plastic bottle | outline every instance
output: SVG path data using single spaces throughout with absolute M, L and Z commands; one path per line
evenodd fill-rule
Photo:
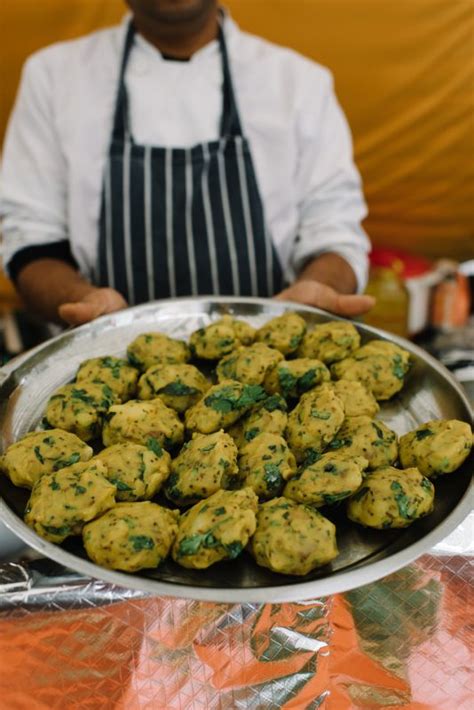
M 390 268 L 377 266 L 371 267 L 369 281 L 366 289 L 366 293 L 375 297 L 376 301 L 375 307 L 364 316 L 363 321 L 368 324 L 404 337 L 408 337 L 408 325 L 409 293 L 400 275 L 403 269 L 402 261 L 395 260 Z

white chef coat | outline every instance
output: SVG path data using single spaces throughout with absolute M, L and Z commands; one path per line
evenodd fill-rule
M 353 162 L 351 140 L 347 123 L 335 96 L 330 71 L 293 51 L 241 31 L 230 17 L 225 16 L 224 27 L 234 88 L 244 132 L 250 145 L 267 223 L 280 258 L 285 278 L 290 283 L 307 260 L 325 252 L 338 253 L 348 261 L 356 274 L 359 290 L 365 287 L 369 242 L 360 224 L 366 213 L 359 174 Z M 24 67 L 19 92 L 7 131 L 0 180 L 0 213 L 3 217 L 3 255 L 6 266 L 16 252 L 30 246 L 49 244 L 66 239 L 83 275 L 90 278 L 97 260 L 98 226 L 104 168 L 110 143 L 120 61 L 128 18 L 120 25 L 76 40 L 58 43 L 31 55 Z M 125 77 L 129 97 L 132 135 L 137 143 L 161 146 L 184 147 L 218 139 L 222 106 L 222 68 L 217 40 L 211 42 L 185 62 L 167 60 L 139 34 L 132 50 Z

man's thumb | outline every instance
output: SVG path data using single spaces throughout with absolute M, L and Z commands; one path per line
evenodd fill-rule
M 74 303 L 66 303 L 61 305 L 58 310 L 61 319 L 70 325 L 75 326 L 90 322 L 101 315 L 103 312 L 103 307 L 97 303 L 78 302 Z

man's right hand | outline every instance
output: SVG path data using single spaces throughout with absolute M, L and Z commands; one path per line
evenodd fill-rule
M 95 288 L 85 295 L 80 301 L 65 303 L 59 306 L 58 312 L 61 319 L 70 325 L 77 326 L 92 321 L 100 316 L 118 311 L 127 308 L 128 304 L 119 292 L 111 288 Z

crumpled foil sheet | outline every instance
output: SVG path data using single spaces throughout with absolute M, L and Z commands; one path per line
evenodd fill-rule
M 446 554 L 440 549 L 380 581 L 332 598 L 287 604 L 253 604 L 231 605 L 153 597 L 93 580 L 85 580 L 42 559 L 27 566 L 13 563 L 0 566 L 0 710 L 222 710 L 375 710 L 381 708 L 420 710 L 471 710 L 473 706 L 472 666 L 473 630 L 469 625 L 469 605 L 472 601 L 472 558 L 464 554 Z

